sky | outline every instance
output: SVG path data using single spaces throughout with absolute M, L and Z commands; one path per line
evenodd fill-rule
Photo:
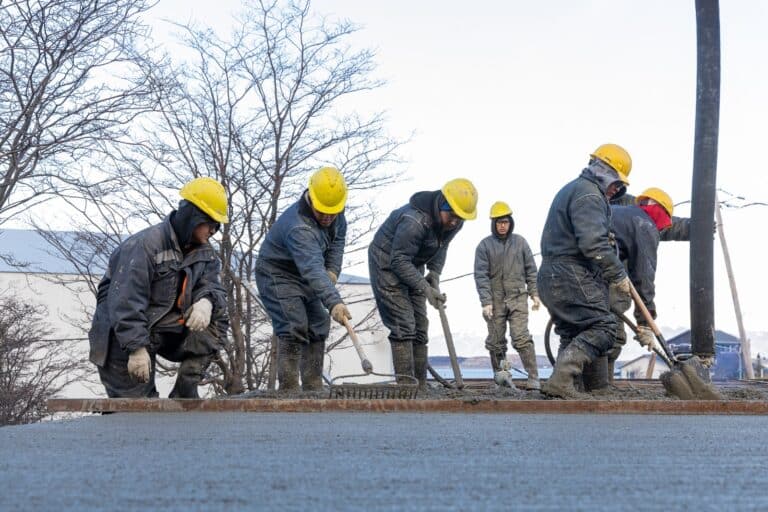
M 469 177 L 479 190 L 478 221 L 468 222 L 451 245 L 443 278 L 472 273 L 475 246 L 490 233 L 489 206 L 498 199 L 508 202 L 514 211 L 515 232 L 525 237 L 536 254 L 539 250 L 540 235 L 551 200 L 560 187 L 578 175 L 596 146 L 611 141 L 628 149 L 633 159 L 629 193 L 637 194 L 651 185 L 665 189 L 677 203 L 691 199 L 696 80 L 696 35 L 694 1 L 629 0 L 473 1 L 436 0 L 371 2 L 347 0 L 315 0 L 311 6 L 316 13 L 346 18 L 362 26 L 351 41 L 352 45 L 376 49 L 377 77 L 387 80 L 383 88 L 357 96 L 355 108 L 362 112 L 386 110 L 391 135 L 413 138 L 402 151 L 404 179 L 376 196 L 384 217 L 418 190 L 438 190 L 449 178 Z M 722 60 L 718 176 L 718 187 L 752 202 L 768 202 L 768 183 L 762 149 L 766 138 L 768 63 L 768 3 L 749 0 L 721 2 L 721 44 Z M 724 224 L 747 331 L 768 331 L 768 317 L 762 310 L 765 279 L 760 238 L 768 221 L 768 206 L 723 210 Z M 661 243 L 656 283 L 658 324 L 677 331 L 689 327 L 688 243 Z M 482 355 L 485 325 L 471 276 L 445 283 L 450 323 L 461 355 Z M 230 0 L 204 1 L 160 0 L 151 17 L 155 39 L 170 40 L 172 28 L 161 19 L 198 20 L 225 34 L 239 2 Z M 720 246 L 715 240 L 715 328 L 738 334 Z M 539 338 L 548 316 L 542 311 L 531 314 L 530 327 L 537 339 L 537 352 L 544 352 Z M 642 354 L 640 347 L 630 342 L 622 358 Z M 367 276 L 367 264 L 346 268 L 345 272 Z M 439 318 L 433 313 L 430 329 L 439 336 Z M 689 205 L 680 205 L 675 215 L 688 216 Z M 446 354 L 445 347 L 434 345 L 431 354 Z

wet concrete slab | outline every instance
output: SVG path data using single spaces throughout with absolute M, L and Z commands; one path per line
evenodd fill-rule
M 757 416 L 686 416 L 390 413 L 382 414 L 331 412 L 324 414 L 286 413 L 188 412 L 184 413 L 124 413 L 0 429 L 0 510 L 219 510 L 230 509 L 335 510 L 500 510 L 504 509 L 573 510 L 695 509 L 700 510 L 768 510 L 768 456 L 764 447 L 765 418 Z

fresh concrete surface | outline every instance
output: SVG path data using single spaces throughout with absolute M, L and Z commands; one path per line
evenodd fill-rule
M 506 414 L 332 413 L 190 413 L 136 414 L 126 413 L 0 429 L 0 510 L 370 510 L 675 510 L 768 510 L 768 456 L 765 449 L 765 417 L 748 416 L 510 415 Z

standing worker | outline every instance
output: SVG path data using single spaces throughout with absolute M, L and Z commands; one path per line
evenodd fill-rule
M 528 296 L 533 300 L 532 310 L 537 311 L 541 305 L 536 286 L 537 268 L 532 252 L 525 238 L 513 233 L 514 221 L 511 208 L 504 202 L 499 201 L 493 204 L 490 211 L 491 235 L 482 240 L 477 247 L 475 255 L 474 277 L 482 308 L 482 314 L 487 323 L 488 333 L 485 346 L 489 353 L 494 374 L 500 371 L 500 362 L 506 359 L 507 346 L 505 336 L 508 322 L 512 345 L 518 353 L 528 377 L 526 385 L 528 389 L 540 390 L 534 343 L 528 329 Z
M 546 395 L 564 398 L 576 398 L 581 396 L 574 386 L 574 379 L 581 376 L 585 365 L 602 355 L 612 347 L 617 326 L 615 317 L 609 309 L 607 282 L 619 294 L 629 295 L 629 279 L 609 239 L 610 215 L 609 199 L 629 183 L 628 176 L 631 170 L 631 159 L 626 150 L 615 144 L 600 145 L 591 155 L 588 165 L 577 178 L 566 185 L 557 193 L 551 205 L 541 239 L 542 264 L 538 276 L 538 288 L 541 298 L 551 315 L 561 343 L 553 373 L 541 388 Z
M 263 303 L 271 319 L 274 333 L 278 340 L 278 372 L 279 390 L 294 391 L 299 389 L 299 371 L 301 375 L 301 386 L 304 391 L 321 391 L 323 386 L 322 375 L 326 342 L 330 329 L 330 318 L 343 325 L 351 316 L 335 286 L 342 264 L 347 228 L 344 210 L 347 197 L 347 186 L 341 173 L 334 167 L 322 167 L 311 176 L 308 187 L 297 201 L 280 215 L 267 234 L 260 249 L 256 265 L 256 283 Z
M 473 184 L 468 179 L 458 178 L 446 183 L 441 190 L 416 192 L 410 199 L 409 203 L 393 211 L 376 233 L 368 251 L 370 276 L 377 307 L 383 323 L 388 328 L 395 373 L 400 375 L 415 376 L 421 386 L 426 386 L 428 327 L 426 301 L 436 308 L 447 299 L 439 291 L 439 278 L 446 260 L 448 245 L 463 226 L 463 221 L 475 219 L 478 194 Z M 425 265 L 429 273 L 424 276 Z
M 198 385 L 213 357 L 226 341 L 228 327 L 226 293 L 220 282 L 220 264 L 209 241 L 223 223 L 228 223 L 226 194 L 222 185 L 212 178 L 202 177 L 190 181 L 180 190 L 181 200 L 177 210 L 171 212 L 164 221 L 127 238 L 110 256 L 108 268 L 98 287 L 96 309 L 89 334 L 91 361 L 97 365 L 101 380 L 110 398 L 158 397 L 154 381 L 156 354 L 180 364 L 170 398 L 198 398 Z
M 636 205 L 628 206 L 612 206 L 611 229 L 615 236 L 620 259 L 624 264 L 630 279 L 652 317 L 656 319 L 655 294 L 655 278 L 657 263 L 657 256 L 661 233 L 672 226 L 673 203 L 671 197 L 661 189 L 653 187 L 647 189 L 636 198 Z M 607 377 L 607 382 L 612 382 L 615 362 L 627 340 L 623 321 L 617 316 L 618 327 L 613 347 L 607 352 L 607 375 L 596 375 L 595 388 L 599 389 Z M 634 339 L 650 350 L 653 345 L 655 336 L 641 312 L 636 308 L 634 314 L 639 332 Z M 611 309 L 618 314 L 627 311 L 632 303 L 627 296 L 615 296 L 611 293 L 610 302 Z

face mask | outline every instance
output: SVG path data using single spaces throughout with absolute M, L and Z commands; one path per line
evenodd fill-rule
M 649 204 L 645 205 L 638 205 L 653 221 L 659 231 L 660 231 L 671 226 L 672 224 L 670 216 L 662 206 L 658 204 Z

